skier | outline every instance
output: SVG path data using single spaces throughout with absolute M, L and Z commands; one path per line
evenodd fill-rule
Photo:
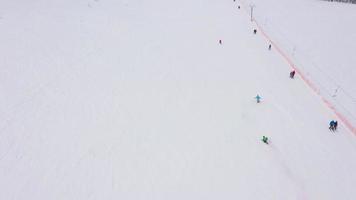
M 255 35 L 257 32 L 257 30 L 255 28 L 253 32 L 254 32 Z
M 238 9 L 240 9 L 240 6 L 238 6 Z
M 264 136 L 263 135 L 262 141 L 266 144 L 268 144 L 268 137 Z
M 268 49 L 271 50 L 271 45 L 270 43 Z
M 336 120 L 334 123 L 334 130 L 337 130 L 338 122 Z
M 290 72 L 290 78 L 292 78 L 293 79 L 295 74 L 295 70 L 294 70 Z
M 333 120 L 331 121 L 330 121 L 329 125 L 329 129 L 332 131 L 336 130 L 335 129 L 335 121 Z
M 257 93 L 257 96 L 255 98 L 258 104 L 259 103 L 260 103 L 261 98 Z
M 222 44 L 222 40 L 219 40 L 219 44 L 221 45 Z

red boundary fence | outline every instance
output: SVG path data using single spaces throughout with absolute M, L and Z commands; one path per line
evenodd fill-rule
M 309 87 L 320 97 L 327 107 L 333 111 L 334 113 L 356 137 L 356 127 L 344 116 L 338 111 L 336 109 L 332 104 L 332 103 L 325 98 L 321 95 L 318 89 L 298 68 L 283 50 L 267 35 L 263 29 L 259 24 L 253 17 L 252 19 L 253 23 L 254 23 L 259 31 L 263 36 L 273 47 L 283 58 L 289 65 L 292 68 L 296 71 L 301 78 L 307 85 Z M 248 16 L 249 12 L 245 9 L 247 8 L 245 3 L 241 0 L 240 1 L 242 5 L 243 3 L 243 9 Z

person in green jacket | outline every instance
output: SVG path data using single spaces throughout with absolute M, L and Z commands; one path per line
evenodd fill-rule
M 268 144 L 268 137 L 264 136 L 263 135 L 262 141 L 266 144 Z

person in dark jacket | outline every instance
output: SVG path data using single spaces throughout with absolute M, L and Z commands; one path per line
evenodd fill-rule
M 333 120 L 331 121 L 330 121 L 329 125 L 329 129 L 332 131 L 336 130 L 335 129 L 335 121 Z M 337 125 L 337 122 L 336 123 Z
M 294 70 L 290 72 L 290 78 L 292 78 L 293 79 L 295 74 L 295 70 Z
M 266 144 L 268 144 L 268 137 L 264 136 L 263 135 L 262 141 Z

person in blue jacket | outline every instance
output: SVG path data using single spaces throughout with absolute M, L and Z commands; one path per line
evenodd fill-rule
M 257 103 L 260 103 L 261 99 L 261 97 L 257 94 L 258 95 L 254 98 L 257 100 Z

